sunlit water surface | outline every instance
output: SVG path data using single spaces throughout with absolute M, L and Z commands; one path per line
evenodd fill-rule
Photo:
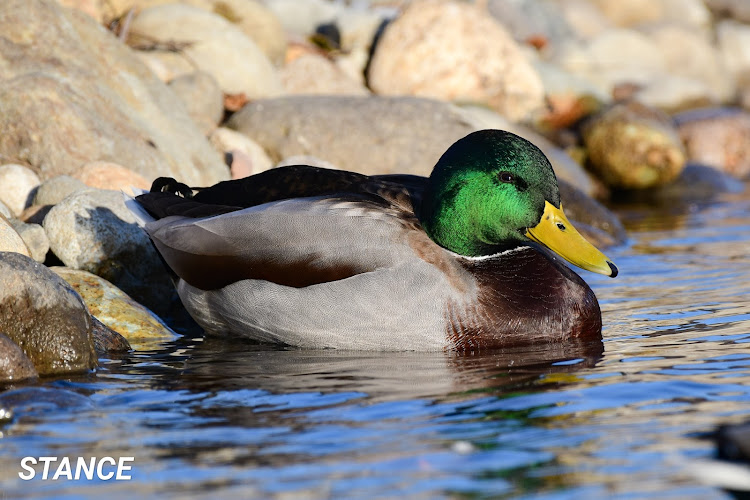
M 694 467 L 713 454 L 713 445 L 705 436 L 719 424 L 750 420 L 750 265 L 750 202 L 739 196 L 702 207 L 689 207 L 672 214 L 646 207 L 620 210 L 630 234 L 629 244 L 608 252 L 622 270 L 617 280 L 585 273 L 600 299 L 604 324 L 603 354 L 600 346 L 459 357 L 437 353 L 375 354 L 281 350 L 236 342 L 184 339 L 154 351 L 134 353 L 121 359 L 103 360 L 97 374 L 15 387 L 0 397 L 0 405 L 13 411 L 0 425 L 0 498 L 125 498 L 156 496 L 178 498 L 358 498 L 362 497 L 579 499 L 586 498 L 727 498 L 726 492 L 699 482 Z M 20 459 L 26 456 L 134 457 L 131 481 L 20 480 Z

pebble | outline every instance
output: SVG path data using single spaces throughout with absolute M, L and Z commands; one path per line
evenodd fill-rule
M 125 167 L 112 162 L 97 161 L 86 164 L 73 174 L 75 178 L 81 181 L 86 186 L 99 189 L 121 191 L 131 195 L 133 194 L 132 188 L 146 189 L 150 188 L 151 183 L 141 175 Z
M 75 192 L 53 207 L 44 219 L 43 226 L 49 238 L 51 251 L 68 267 L 85 270 L 101 276 L 120 288 L 132 297 L 161 316 L 170 316 L 177 299 L 173 284 L 145 232 L 135 224 L 135 218 L 125 206 L 122 192 L 92 189 Z
M 33 378 L 37 378 L 38 374 L 33 363 L 23 351 L 23 350 L 4 334 L 0 332 L 0 383 L 23 380 Z
M 589 165 L 607 185 L 617 188 L 640 189 L 664 185 L 676 179 L 686 162 L 685 151 L 676 129 L 668 115 L 633 101 L 614 105 L 591 117 L 582 129 L 583 140 L 587 149 Z
M 280 72 L 281 80 L 287 95 L 298 94 L 313 95 L 317 94 L 338 95 L 366 95 L 370 93 L 363 84 L 351 78 L 331 60 L 319 54 L 311 53 L 306 53 L 287 63 Z
M 169 86 L 177 95 L 186 107 L 188 114 L 203 133 L 207 136 L 217 127 L 224 115 L 224 104 L 222 91 L 215 79 L 208 73 L 201 71 L 181 75 L 169 82 Z
M 680 136 L 684 142 L 689 160 L 709 166 L 729 174 L 737 178 L 745 179 L 750 178 L 750 112 L 738 109 L 728 108 L 708 108 L 680 114 L 675 116 Z
M 79 179 L 66 175 L 59 175 L 46 180 L 39 185 L 35 192 L 33 200 L 33 205 L 54 205 L 58 203 L 73 192 L 86 188 L 86 185 Z
M 101 160 L 116 161 L 149 178 L 163 175 L 175 177 L 196 185 L 211 184 L 229 178 L 222 161 L 189 117 L 176 96 L 135 56 L 133 51 L 89 17 L 47 0 L 3 0 L 0 27 L 5 45 L 0 54 L 4 82 L 0 95 L 0 128 L 3 132 L 0 147 L 3 157 L 13 162 L 29 162 L 42 179 L 71 173 L 87 162 Z
M 25 166 L 16 164 L 5 164 L 0 167 L 0 199 L 11 211 L 13 215 L 17 216 L 21 214 L 25 208 L 31 205 L 35 189 L 39 186 L 41 182 L 37 174 L 31 169 Z
M 487 105 L 513 121 L 524 120 L 544 106 L 544 89 L 540 78 L 507 31 L 485 11 L 475 6 L 453 1 L 426 0 L 410 3 L 398 18 L 389 24 L 377 43 L 369 66 L 368 81 L 374 92 L 383 95 L 412 95 L 461 102 L 475 102 Z
M 41 225 L 34 223 L 26 223 L 17 219 L 10 219 L 10 224 L 22 239 L 28 250 L 31 257 L 36 261 L 41 263 L 45 262 L 49 248 L 49 241 L 45 231 Z
M 240 29 L 219 15 L 193 6 L 180 4 L 165 4 L 143 9 L 133 18 L 132 31 L 142 36 L 144 46 L 156 42 L 172 46 L 179 45 L 179 52 L 200 69 L 210 74 L 215 78 L 223 92 L 227 94 L 243 94 L 252 99 L 271 96 L 280 94 L 282 90 L 281 84 L 273 66 L 261 49 Z
M 16 252 L 30 258 L 31 254 L 29 249 L 22 238 L 15 229 L 8 219 L 3 216 L 0 216 L 0 251 L 5 252 Z
M 92 315 L 108 327 L 123 336 L 132 347 L 137 350 L 156 347 L 159 343 L 175 340 L 179 336 L 151 311 L 134 300 L 121 290 L 106 280 L 89 272 L 62 267 L 51 267 L 53 271 L 73 287 L 83 299 Z
M 46 267 L 25 256 L 10 252 L 0 252 L 0 331 L 9 337 L 31 360 L 40 375 L 64 374 L 87 371 L 95 367 L 96 359 L 92 337 L 90 316 L 80 296 L 64 281 Z
M 224 127 L 219 127 L 211 134 L 210 139 L 211 144 L 219 151 L 223 153 L 232 155 L 232 161 L 230 167 L 233 179 L 244 177 L 265 171 L 273 167 L 273 162 L 263 148 L 249 137 L 234 130 Z

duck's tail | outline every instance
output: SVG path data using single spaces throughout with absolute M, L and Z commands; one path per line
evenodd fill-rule
M 139 227 L 144 228 L 147 223 L 157 220 L 149 214 L 135 198 L 136 197 L 143 194 L 148 193 L 148 191 L 138 188 L 132 187 L 129 189 L 133 190 L 134 196 L 129 195 L 123 191 L 123 196 L 125 205 L 134 216 Z

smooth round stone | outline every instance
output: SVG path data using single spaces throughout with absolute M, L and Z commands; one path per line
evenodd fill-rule
M 685 166 L 686 157 L 682 143 L 669 115 L 631 100 L 631 102 L 617 104 L 591 117 L 582 128 L 583 141 L 587 149 L 589 165 L 607 185 L 618 188 L 641 189 L 664 185 L 674 180 Z
M 22 165 L 12 164 L 0 165 L 0 199 L 12 212 L 16 216 L 20 215 L 26 207 L 30 206 L 33 199 L 33 192 L 41 183 L 41 181 L 35 172 L 29 168 Z
M 729 19 L 718 22 L 715 27 L 718 46 L 721 53 L 722 60 L 729 72 L 738 83 L 750 73 L 750 25 Z
M 33 363 L 18 345 L 5 335 L 0 332 L 0 382 L 8 382 L 28 379 L 38 377 L 38 373 L 34 367 Z
M 675 116 L 678 124 L 679 133 L 685 144 L 688 157 L 691 161 L 710 166 L 735 177 L 745 179 L 750 178 L 750 113 L 742 110 L 730 108 L 711 108 L 686 112 Z
M 386 27 L 375 48 L 368 73 L 370 89 L 381 95 L 411 95 L 460 102 L 475 102 L 487 105 L 513 121 L 523 120 L 544 106 L 544 90 L 541 80 L 516 43 L 503 27 L 484 10 L 468 4 L 451 1 L 416 1 L 407 5 L 401 15 Z
M 0 200 L 0 214 L 4 217 L 9 219 L 9 218 L 13 217 L 13 215 L 10 209 Z
M 52 252 L 68 267 L 85 270 L 103 277 L 158 314 L 167 315 L 171 313 L 173 305 L 177 299 L 174 287 L 163 265 L 146 234 L 135 222 L 135 218 L 124 204 L 122 192 L 89 188 L 72 194 L 53 207 L 44 219 L 43 226 L 48 236 Z
M 35 193 L 33 200 L 33 205 L 54 205 L 58 203 L 73 192 L 83 189 L 87 187 L 82 181 L 68 175 L 59 175 L 46 180 L 40 184 Z
M 151 183 L 139 174 L 127 168 L 112 162 L 95 161 L 88 163 L 75 172 L 74 176 L 90 188 L 107 190 L 122 191 L 133 196 L 132 188 L 146 189 L 150 188 Z
M 184 44 L 181 52 L 200 69 L 209 73 L 215 78 L 224 93 L 231 94 L 243 94 L 252 99 L 281 94 L 281 84 L 272 64 L 258 46 L 237 27 L 219 15 L 199 8 L 180 4 L 166 4 L 147 8 L 139 12 L 132 22 L 132 30 L 152 41 L 174 44 Z
M 95 349 L 98 355 L 102 356 L 114 353 L 122 353 L 130 351 L 132 347 L 125 337 L 100 321 L 96 317 L 92 316 L 92 333 Z
M 64 267 L 51 267 L 53 271 L 70 284 L 83 299 L 92 315 L 105 325 L 123 336 L 132 347 L 137 350 L 155 347 L 160 343 L 174 340 L 180 336 L 170 329 L 164 322 L 148 309 L 135 301 L 121 290 L 106 280 L 88 272 Z
M 370 93 L 364 85 L 352 79 L 333 62 L 319 54 L 305 53 L 287 63 L 280 71 L 281 80 L 287 95 L 297 94 L 312 95 L 318 94 L 335 95 L 366 95 Z
M 92 337 L 90 315 L 80 296 L 63 280 L 52 271 L 28 257 L 13 252 L 0 252 L 0 330 L 22 349 L 31 360 L 40 375 L 66 374 L 85 371 L 96 367 L 96 358 Z
M 9 222 L 22 239 L 29 251 L 30 256 L 36 261 L 42 263 L 46 260 L 46 257 L 49 250 L 49 241 L 45 231 L 41 225 L 33 223 L 26 223 L 16 219 L 11 219 Z
M 169 82 L 169 86 L 183 102 L 190 116 L 204 134 L 209 135 L 217 126 L 223 117 L 224 113 L 224 100 L 222 91 L 215 79 L 209 73 L 198 71 L 180 76 Z
M 225 127 L 219 127 L 210 135 L 210 141 L 221 153 L 233 155 L 233 159 L 242 163 L 242 166 L 235 167 L 233 162 L 230 167 L 232 172 L 232 178 L 240 178 L 244 177 L 265 171 L 273 167 L 273 162 L 263 148 L 255 141 L 243 134 Z
M 3 216 L 0 216 L 0 251 L 5 252 L 15 252 L 31 258 L 31 253 L 23 239 L 18 233 L 8 219 Z
M 707 28 L 711 22 L 711 14 L 702 0 L 590 0 L 595 5 L 616 25 L 626 27 L 633 27 L 661 21 L 701 28 Z

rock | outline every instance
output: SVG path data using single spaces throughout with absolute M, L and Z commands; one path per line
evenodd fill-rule
M 725 20 L 720 22 L 716 26 L 716 35 L 719 49 L 721 53 L 723 63 L 736 82 L 746 82 L 750 80 L 750 26 L 733 20 Z
M 100 1 L 96 0 L 56 0 L 63 6 L 76 9 L 88 15 L 98 23 L 104 22 L 104 17 Z
M 688 109 L 716 104 L 715 93 L 702 82 L 693 78 L 674 76 L 664 76 L 654 81 L 644 88 L 636 89 L 632 96 L 633 99 L 648 106 L 660 109 L 668 113 L 674 113 Z
M 541 80 L 506 30 L 484 11 L 472 5 L 444 0 L 411 2 L 399 17 L 388 25 L 376 46 L 369 68 L 368 82 L 375 93 L 387 95 L 413 95 L 455 101 L 474 102 L 486 104 L 513 121 L 525 120 L 532 113 L 542 108 L 544 103 L 544 91 Z
M 201 7 L 203 3 L 209 3 L 208 8 L 236 26 L 246 35 L 255 42 L 273 64 L 278 66 L 283 63 L 287 42 L 285 33 L 280 21 L 269 7 L 257 1 L 251 0 L 193 0 L 186 2 Z
M 575 33 L 579 39 L 586 40 L 593 38 L 612 27 L 612 23 L 597 6 L 593 4 L 588 0 L 567 0 L 557 3 L 567 24 Z
M 666 63 L 660 50 L 647 35 L 629 29 L 614 29 L 604 31 L 593 39 L 583 42 L 572 40 L 551 49 L 546 59 L 557 63 L 565 70 L 590 82 L 606 95 L 611 95 L 614 87 L 621 83 L 633 83 L 645 86 L 661 77 Z
M 250 138 L 236 131 L 223 127 L 219 127 L 210 135 L 210 141 L 221 153 L 233 155 L 232 162 L 230 168 L 232 172 L 232 178 L 239 178 L 244 177 L 265 171 L 273 167 L 273 163 L 263 148 Z M 235 160 L 242 163 L 242 166 L 233 164 Z
M 343 169 L 369 174 L 408 173 L 427 175 L 448 146 L 474 130 L 464 117 L 451 105 L 438 101 L 409 97 L 290 96 L 256 101 L 248 104 L 228 121 L 228 126 L 254 139 L 268 154 L 273 161 L 297 155 L 309 155 L 331 162 Z
M 86 185 L 79 179 L 66 175 L 60 175 L 48 179 L 41 183 L 35 192 L 33 200 L 33 205 L 54 205 L 58 203 L 73 192 L 86 188 Z
M 133 196 L 132 188 L 149 189 L 151 183 L 139 174 L 123 166 L 110 162 L 97 161 L 85 164 L 80 170 L 76 171 L 73 175 L 87 186 L 99 189 L 121 191 Z
M 72 286 L 83 299 L 92 315 L 108 327 L 122 335 L 134 349 L 142 349 L 147 346 L 151 347 L 159 343 L 174 340 L 179 336 L 149 310 L 135 301 L 122 291 L 104 279 L 88 272 L 64 267 L 53 267 L 52 270 Z
M 54 205 L 32 205 L 23 212 L 19 218 L 21 221 L 32 224 L 37 224 L 42 225 L 44 219 L 49 211 Z
M 709 35 L 688 26 L 672 24 L 662 24 L 648 29 L 648 34 L 660 50 L 665 64 L 664 69 L 666 74 L 672 78 L 678 77 L 694 80 L 703 84 L 707 90 L 705 97 L 709 100 L 716 102 L 728 101 L 734 96 L 735 88 L 732 78 L 722 61 L 720 52 L 715 48 Z M 659 83 L 660 79 L 653 83 Z
M 0 216 L 0 252 L 16 252 L 30 258 L 31 254 L 23 239 L 4 216 Z
M 0 383 L 29 379 L 30 378 L 37 378 L 38 374 L 32 362 L 14 342 L 4 334 L 0 333 Z
M 216 80 L 209 74 L 203 71 L 199 71 L 180 76 L 169 82 L 169 87 L 180 97 L 186 108 L 189 115 L 205 135 L 209 135 L 217 126 L 222 119 L 224 114 L 223 94 Z
M 252 99 L 273 96 L 281 93 L 281 84 L 271 63 L 259 47 L 238 28 L 221 16 L 196 7 L 180 4 L 166 4 L 147 8 L 139 12 L 132 21 L 132 33 L 138 33 L 144 39 L 139 44 L 151 44 L 155 42 L 179 46 L 179 51 L 200 69 L 212 75 L 216 80 L 225 94 L 243 94 Z
M 12 212 L 16 216 L 20 215 L 24 209 L 31 205 L 33 198 L 34 190 L 40 185 L 41 181 L 35 172 L 25 166 L 14 164 L 7 164 L 0 166 L 0 198 L 4 203 Z
M 664 206 L 672 208 L 680 204 L 687 205 L 714 200 L 720 193 L 741 193 L 744 189 L 744 183 L 729 175 L 709 166 L 689 162 L 675 181 L 667 185 L 657 188 L 627 193 L 628 199 L 645 202 L 655 206 Z
M 108 355 L 114 353 L 122 353 L 130 351 L 132 349 L 127 340 L 123 336 L 100 321 L 96 317 L 92 316 L 92 333 L 96 353 L 100 356 Z
M 727 16 L 737 21 L 745 23 L 750 23 L 750 4 L 745 0 L 704 0 L 706 7 L 714 14 L 717 19 L 720 19 Z
M 609 187 L 640 189 L 664 185 L 672 181 L 679 175 L 686 161 L 684 148 L 671 119 L 663 113 L 633 101 L 615 105 L 594 116 L 582 128 L 583 141 L 588 151 L 589 165 Z
M 16 219 L 10 219 L 10 224 L 22 239 L 29 251 L 30 256 L 36 261 L 42 263 L 45 261 L 49 248 L 49 241 L 45 231 L 41 225 L 33 223 L 26 223 Z
M 44 219 L 43 226 L 49 238 L 51 250 L 66 266 L 91 272 L 108 280 L 163 317 L 172 314 L 174 305 L 177 300 L 173 285 L 145 232 L 135 224 L 135 218 L 124 205 L 122 192 L 90 189 L 74 193 L 53 207 Z
M 0 65 L 3 69 L 3 84 L 0 90 L 0 155 L 12 161 L 29 164 L 39 171 L 42 179 L 72 172 L 89 161 L 116 161 L 145 176 L 173 176 L 195 185 L 211 184 L 229 177 L 222 161 L 189 118 L 178 98 L 126 47 L 110 33 L 86 15 L 45 0 L 3 0 L 0 4 L 0 26 L 4 42 L 0 51 Z
M 626 27 L 630 27 L 662 21 L 681 24 L 692 27 L 707 28 L 711 22 L 711 15 L 702 0 L 620 0 L 616 2 L 605 0 L 591 0 L 615 25 Z
M 297 35 L 303 37 L 307 35 L 312 34 L 317 26 L 331 21 L 337 18 L 341 11 L 341 7 L 333 3 L 322 0 L 275 0 L 267 4 L 269 9 L 273 12 L 280 21 L 284 30 L 288 33 Z
M 31 360 L 40 375 L 48 375 L 80 372 L 95 368 L 96 360 L 91 332 L 90 316 L 81 298 L 68 284 L 47 268 L 25 256 L 10 252 L 0 252 L 0 328 Z
M 181 53 L 166 51 L 140 50 L 136 50 L 135 54 L 162 82 L 167 83 L 181 76 L 195 72 L 194 66 Z
M 723 108 L 711 108 L 686 112 L 675 116 L 678 126 L 679 133 L 685 144 L 688 160 L 707 165 L 739 178 L 746 179 L 750 177 L 750 113 L 739 109 Z
M 292 61 L 287 63 L 280 72 L 281 81 L 287 94 L 301 94 L 312 95 L 317 94 L 340 95 L 368 95 L 369 91 L 360 83 L 352 79 L 332 61 L 321 55 L 311 53 L 307 53 L 296 58 Z
M 534 0 L 489 0 L 487 7 L 490 14 L 503 26 L 510 31 L 516 41 L 523 43 L 536 40 L 542 41 L 545 46 L 558 40 L 568 39 L 574 36 L 574 32 L 567 23 L 559 3 L 547 2 L 541 2 Z
M 13 215 L 10 209 L 0 200 L 0 215 L 1 215 L 6 218 L 10 218 L 14 216 Z

